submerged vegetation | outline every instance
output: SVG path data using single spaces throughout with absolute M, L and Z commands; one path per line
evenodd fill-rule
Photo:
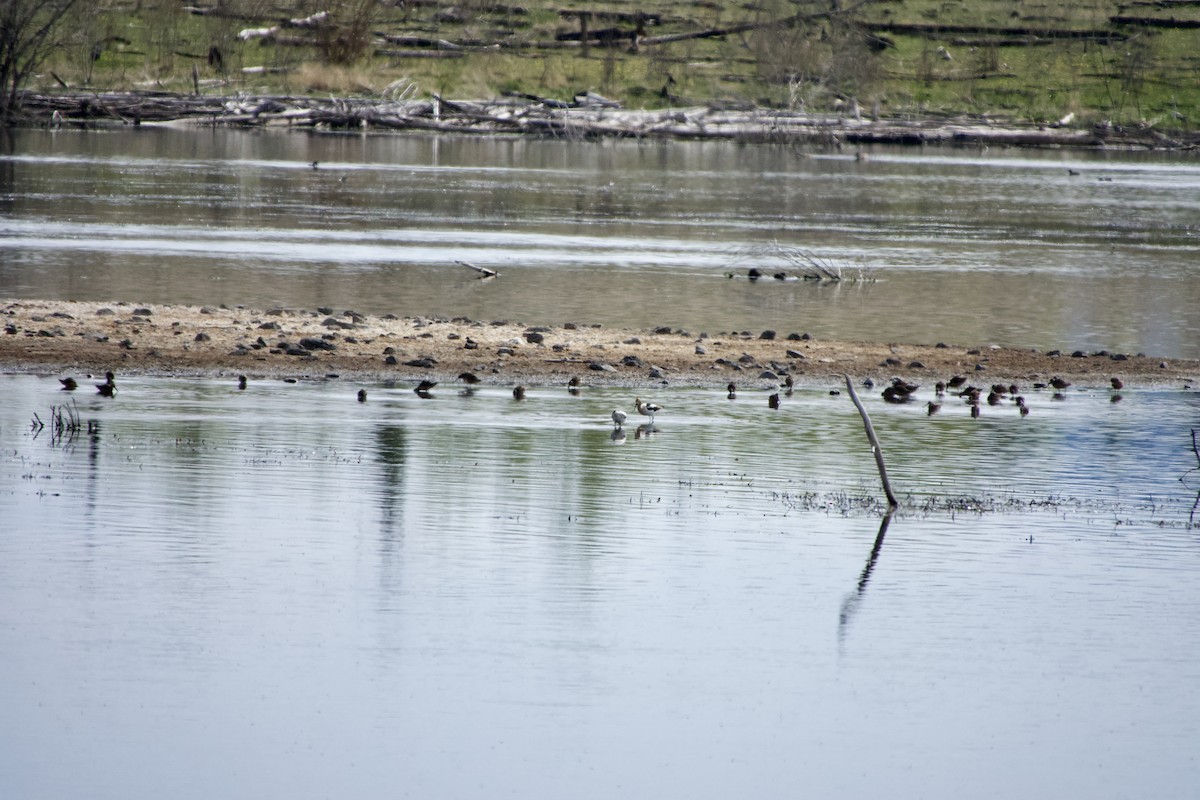
M 1168 131 L 1195 131 L 1200 110 L 1200 84 L 1194 79 L 1200 60 L 1200 5 L 1188 3 L 1122 5 L 1111 0 L 1053 3 L 1047 0 L 883 1 L 769 0 L 750 4 L 718 2 L 531 2 L 518 5 L 480 0 L 291 0 L 100 0 L 96 2 L 3 0 L 4 14 L 26 13 L 23 28 L 7 22 L 0 43 L 0 64 L 15 54 L 23 68 L 5 74 L 5 107 L 20 100 L 13 90 L 110 89 L 225 95 L 239 93 L 314 94 L 378 97 L 399 81 L 417 87 L 422 97 L 491 98 L 512 94 L 569 102 L 579 93 L 596 92 L 629 107 L 665 108 L 695 105 L 751 106 L 896 118 L 955 114 L 1061 126 L 1134 125 Z

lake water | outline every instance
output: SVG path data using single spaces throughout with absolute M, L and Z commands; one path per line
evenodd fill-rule
M 0 653 L 0 793 L 7 797 L 792 797 L 1193 797 L 1200 774 L 1194 746 L 1200 739 L 1200 542 L 1192 520 L 1200 479 L 1189 431 L 1200 415 L 1200 395 L 1179 389 L 1128 392 L 1116 403 L 1107 392 L 1031 393 L 1027 419 L 1010 406 L 988 407 L 978 421 L 951 402 L 936 417 L 865 394 L 904 507 L 882 532 L 878 480 L 857 413 L 847 398 L 809 389 L 768 410 L 764 392 L 663 389 L 655 429 L 614 434 L 608 411 L 632 403 L 627 389 L 535 389 L 520 403 L 503 387 L 440 387 L 426 400 L 403 386 L 370 385 L 366 404 L 349 381 L 285 383 L 126 377 L 112 400 L 82 388 L 73 399 L 84 429 L 68 441 L 29 428 L 68 399 L 52 377 L 0 376 Z
M 879 150 L 858 162 L 851 153 L 714 143 L 563 142 L 528 140 L 143 129 L 137 132 L 14 132 L 0 140 L 0 296 L 315 308 L 325 305 L 383 314 L 460 316 L 553 325 L 567 321 L 711 331 L 774 328 L 827 338 L 1140 352 L 1166 357 L 1200 358 L 1200 159 L 1178 155 L 911 149 Z M 725 279 L 756 265 L 774 273 L 784 262 L 738 254 L 795 248 L 867 272 L 872 282 L 829 284 Z M 501 279 L 483 284 L 459 260 L 500 270 Z
M 364 404 L 349 380 L 232 382 L 120 375 L 117 398 L 62 392 L 53 376 L 0 374 L 0 795 L 5 798 L 629 797 L 1193 797 L 1200 782 L 1200 540 L 1195 523 L 1200 477 L 1191 434 L 1200 421 L 1200 394 L 1188 387 L 1028 394 L 1031 415 L 989 406 L 976 421 L 955 401 L 935 416 L 864 393 L 903 507 L 888 519 L 860 419 L 846 396 L 806 389 L 769 410 L 765 392 L 646 387 L 665 408 L 653 428 L 612 429 L 610 410 L 633 408 L 629 390 L 534 388 L 518 403 L 505 387 L 439 387 L 425 400 L 403 385 L 371 384 Z M 1147 155 L 880 150 L 864 163 L 844 153 L 715 144 L 580 143 L 142 129 L 138 132 L 13 132 L 0 142 L 0 297 L 302 307 L 708 330 L 774 328 L 826 337 L 1118 350 L 1200 358 L 1200 282 L 1196 281 L 1200 167 L 1194 160 Z M 873 281 L 837 285 L 724 278 L 753 264 L 733 254 L 775 243 L 866 266 Z M 67 403 L 83 427 L 73 438 L 30 427 Z M 499 280 L 479 283 L 456 259 L 500 269 Z

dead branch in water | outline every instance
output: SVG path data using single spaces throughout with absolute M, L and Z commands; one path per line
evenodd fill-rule
M 456 263 L 467 267 L 480 273 L 480 279 L 492 278 L 497 277 L 498 273 L 496 271 L 483 267 L 478 266 L 466 261 L 457 260 Z
M 899 504 L 892 490 L 887 473 L 886 466 L 879 443 L 868 414 L 857 395 L 849 375 L 843 375 L 850 396 L 862 418 L 867 436 L 871 445 L 884 490 L 891 508 L 895 509 Z
M 731 266 L 747 263 L 755 263 L 748 275 L 753 279 L 769 276 L 777 280 L 799 279 L 808 281 L 855 282 L 873 280 L 865 263 L 861 260 L 851 264 L 828 257 L 818 255 L 812 251 L 771 242 L 752 246 L 736 251 L 731 261 Z

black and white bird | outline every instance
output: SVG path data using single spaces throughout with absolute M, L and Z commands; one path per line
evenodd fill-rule
M 639 398 L 635 398 L 635 407 L 638 413 L 649 418 L 650 424 L 653 425 L 655 414 L 664 409 L 660 405 L 643 401 Z

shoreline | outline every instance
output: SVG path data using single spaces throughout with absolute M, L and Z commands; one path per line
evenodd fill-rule
M 332 98 L 296 95 L 200 95 L 145 91 L 97 91 L 70 90 L 54 93 L 22 92 L 24 118 L 38 127 L 76 127 L 81 128 L 179 126 L 379 133 L 411 133 L 486 136 L 527 136 L 571 140 L 617 138 L 660 140 L 696 140 L 859 148 L 880 145 L 918 146 L 1001 147 L 1044 149 L 1190 152 L 1200 149 L 1200 134 L 1145 125 L 1121 125 L 1105 121 L 1090 125 L 1027 122 L 984 114 L 952 114 L 897 118 L 865 116 L 856 109 L 843 113 L 809 113 L 745 104 L 708 104 L 656 109 L 623 108 L 620 103 L 594 95 L 574 105 L 528 96 L 511 96 L 488 100 L 452 100 L 441 97 L 400 102 L 353 97 Z
M 349 310 L 262 309 L 0 298 L 0 372 L 121 374 L 321 380 L 335 378 L 365 382 L 458 382 L 460 373 L 471 372 L 488 385 L 564 386 L 573 377 L 586 386 L 724 386 L 732 380 L 742 388 L 769 388 L 790 375 L 797 386 L 838 388 L 846 375 L 882 383 L 896 376 L 927 385 L 961 374 L 979 385 L 1044 382 L 1057 375 L 1079 387 L 1107 388 L 1115 376 L 1131 388 L 1142 386 L 1188 388 L 1200 383 L 1200 361 L 1118 353 L 1045 352 L 985 345 L 821 341 L 793 331 L 692 332 L 666 329 L 632 330 L 573 323 L 535 327 L 507 321 L 361 315 Z

